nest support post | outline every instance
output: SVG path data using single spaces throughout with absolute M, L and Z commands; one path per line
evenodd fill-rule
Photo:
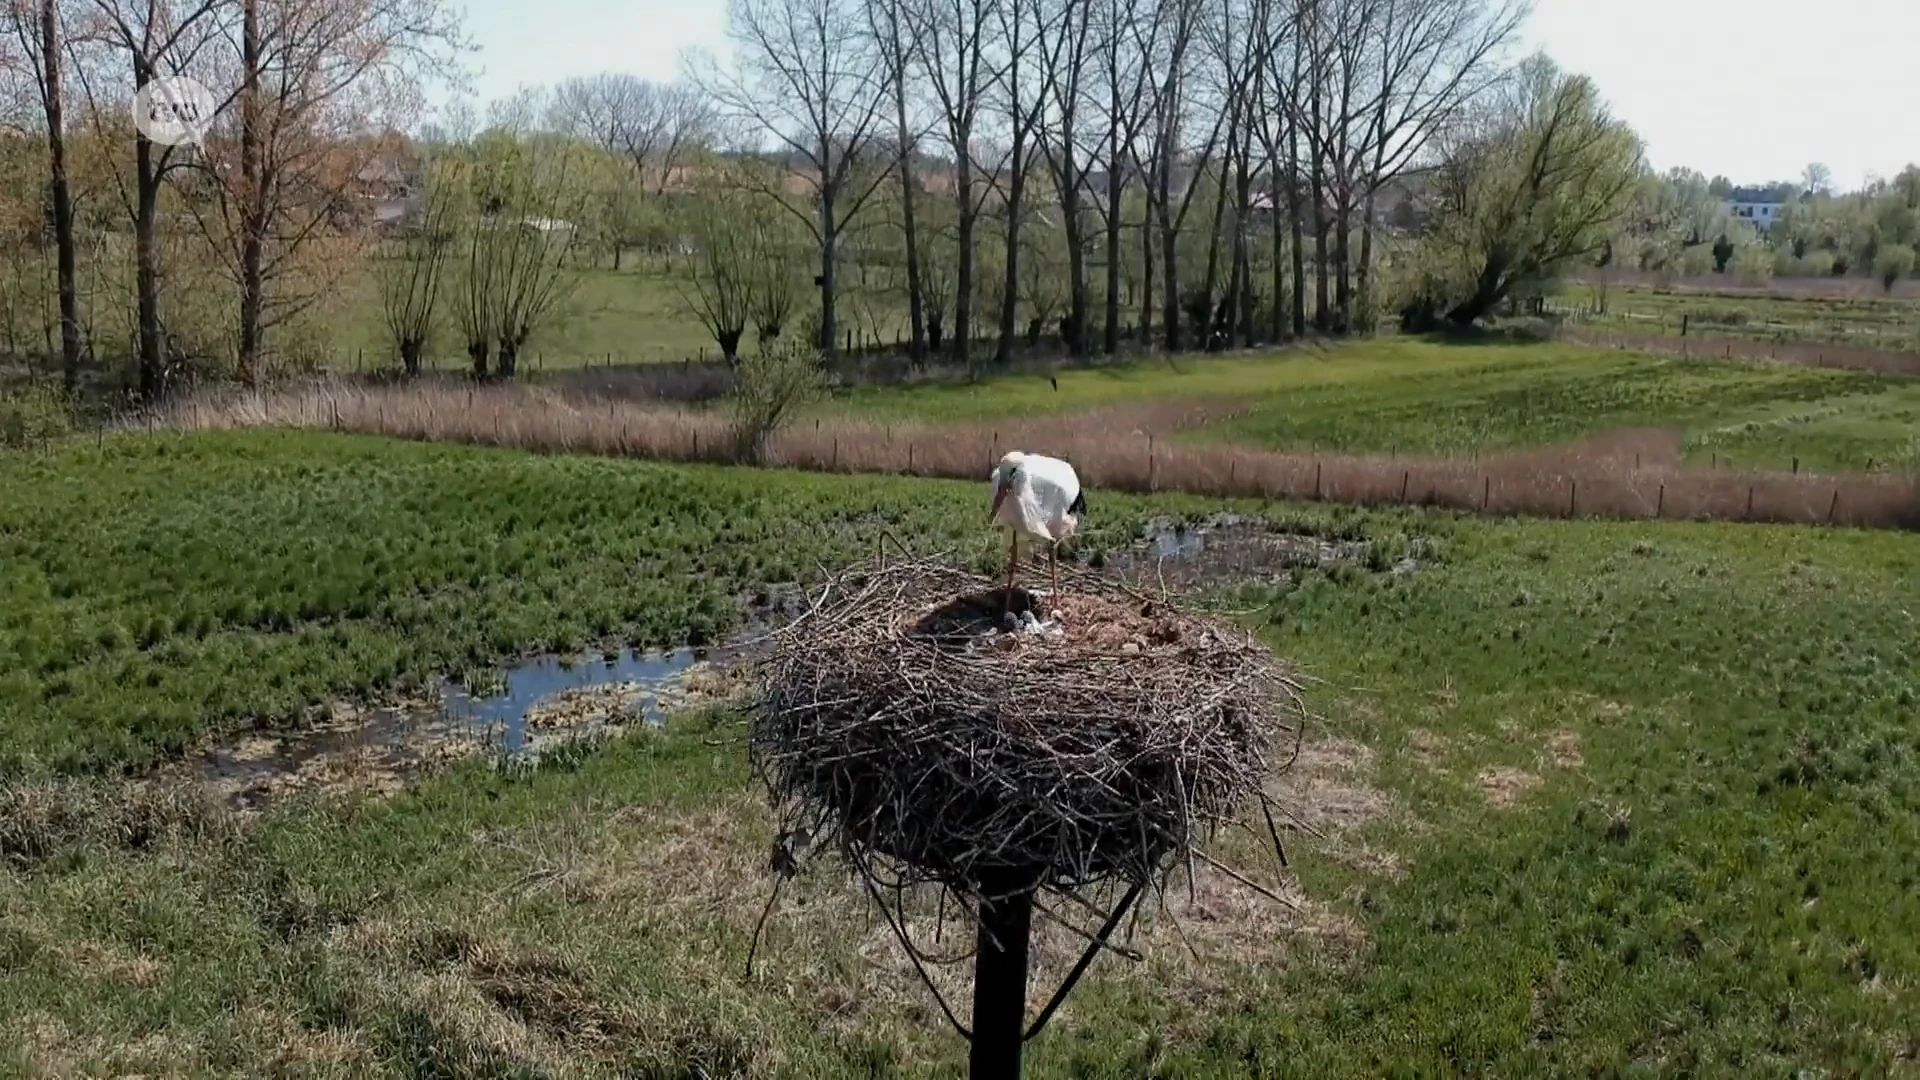
M 1035 895 L 1030 887 L 999 898 L 980 901 L 969 1069 L 971 1080 L 994 1080 L 1019 1077 L 1025 1032 L 1025 1010 L 1029 973 L 1029 944 Z

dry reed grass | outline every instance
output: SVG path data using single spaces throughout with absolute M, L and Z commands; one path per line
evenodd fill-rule
M 1671 434 L 1625 431 L 1572 444 L 1463 459 L 1277 452 L 1237 446 L 1169 441 L 1170 433 L 1231 413 L 1233 405 L 1190 401 L 1157 401 L 994 424 L 907 426 L 840 418 L 789 428 L 771 440 L 767 463 L 808 470 L 984 480 L 1002 451 L 1019 447 L 1067 456 L 1092 490 L 1159 491 L 1372 505 L 1422 505 L 1474 512 L 1559 517 L 1749 521 L 1912 529 L 1920 526 L 1920 477 L 1909 475 L 1830 475 L 1682 468 Z M 358 432 L 421 440 L 690 462 L 740 463 L 727 418 L 721 414 L 650 402 L 592 401 L 522 385 L 473 386 L 428 382 L 393 386 L 315 384 L 279 391 L 180 401 L 138 423 L 190 430 L 272 427 Z

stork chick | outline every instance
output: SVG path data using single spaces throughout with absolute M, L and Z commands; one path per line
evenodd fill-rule
M 1011 533 L 1006 604 L 1010 611 L 1021 535 L 1049 547 L 1052 594 L 1058 594 L 1057 545 L 1075 534 L 1087 505 L 1076 473 L 1067 461 L 1013 450 L 1005 455 L 992 473 L 993 497 L 991 520 Z

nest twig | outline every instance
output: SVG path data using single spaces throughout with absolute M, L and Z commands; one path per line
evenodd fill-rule
M 1001 609 L 1033 610 L 1036 598 L 1018 589 L 1010 599 L 993 581 L 946 566 L 895 558 L 832 577 L 803 620 L 773 636 L 759 669 L 760 694 L 751 733 L 751 757 L 782 818 L 783 836 L 838 851 L 864 878 L 901 889 L 932 883 L 975 901 L 1036 889 L 1072 895 L 1110 880 L 1158 891 L 1202 843 L 1262 793 L 1271 771 L 1297 746 L 1304 714 L 1295 678 L 1255 638 L 1229 624 L 1082 574 L 1048 605 L 1049 624 L 1007 627 Z

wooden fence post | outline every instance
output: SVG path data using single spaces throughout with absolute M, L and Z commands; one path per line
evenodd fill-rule
M 1660 518 L 1664 516 L 1664 502 L 1665 486 L 1664 483 L 1659 486 L 1658 500 L 1656 510 L 1656 518 Z
M 1827 524 L 1831 525 L 1835 522 L 1840 493 L 1836 485 L 1830 506 Z
M 1404 506 L 1407 502 L 1410 481 L 1410 471 L 1403 471 L 1403 483 L 1400 498 L 1400 503 Z
M 1754 504 L 1754 486 L 1750 484 L 1745 517 L 1749 520 L 1752 519 Z
M 1481 509 L 1483 513 L 1487 511 L 1490 505 L 1490 474 L 1483 476 L 1483 498 Z
M 1800 463 L 1798 458 L 1794 456 L 1792 464 L 1792 471 L 1796 476 L 1799 472 Z
M 914 445 L 910 440 L 908 448 L 908 459 L 907 472 L 911 475 L 914 471 Z
M 833 442 L 832 457 L 829 471 L 837 471 L 838 465 L 838 438 L 836 434 Z
M 1577 517 L 1577 479 L 1570 479 L 1570 495 L 1569 518 Z

